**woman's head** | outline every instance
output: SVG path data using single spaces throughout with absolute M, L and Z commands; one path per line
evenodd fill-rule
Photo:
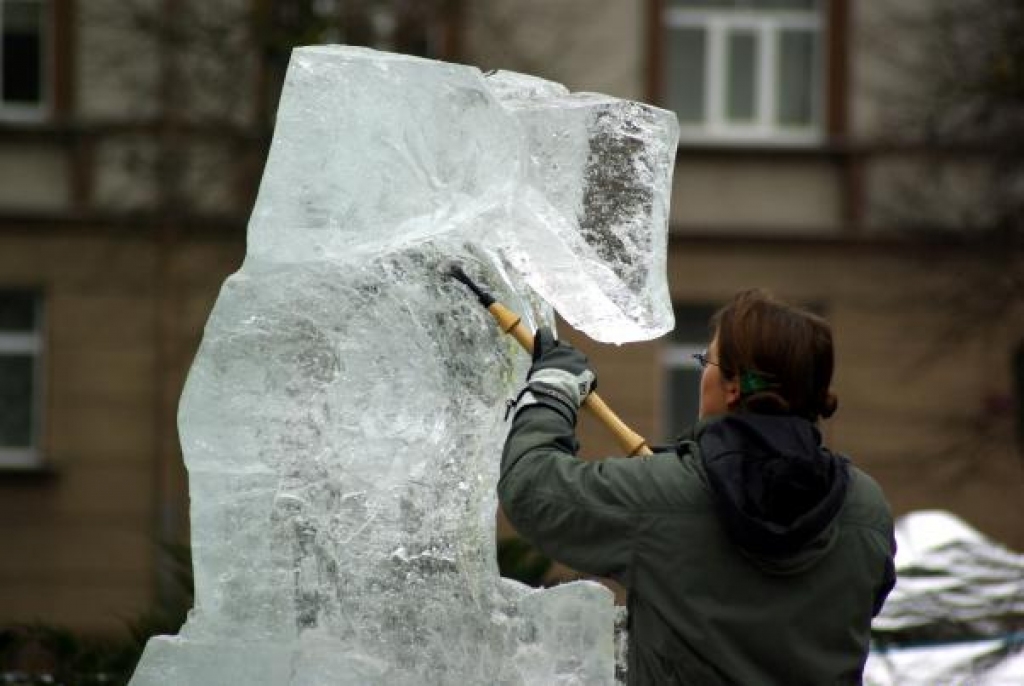
M 811 313 L 778 301 L 763 290 L 749 290 L 738 294 L 711 318 L 712 341 L 701 385 L 701 417 L 737 410 L 771 414 L 792 414 L 815 421 L 820 417 L 828 418 L 836 411 L 837 397 L 829 391 L 834 364 L 831 328 L 825 320 Z

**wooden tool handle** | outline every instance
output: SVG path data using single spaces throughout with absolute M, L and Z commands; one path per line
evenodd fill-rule
M 623 450 L 631 457 L 638 455 L 651 455 L 652 451 L 643 437 L 628 427 L 607 405 L 594 391 L 585 398 L 583 405 L 595 415 L 611 432 Z M 500 303 L 495 302 L 486 307 L 498 323 L 503 332 L 512 336 L 528 352 L 532 353 L 534 337 L 523 323 L 520 316 Z
M 520 316 L 508 308 L 498 302 L 494 302 L 486 308 L 493 316 L 504 333 L 512 335 L 524 349 L 532 354 L 534 337 L 532 333 L 523 324 Z

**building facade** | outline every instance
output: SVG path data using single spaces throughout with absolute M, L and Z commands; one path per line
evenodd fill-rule
M 669 276 L 678 327 L 660 340 L 619 347 L 598 345 L 569 330 L 565 334 L 589 353 L 600 375 L 602 395 L 627 422 L 655 443 L 668 439 L 694 417 L 699 374 L 691 355 L 707 346 L 707 316 L 739 289 L 763 287 L 824 314 L 836 329 L 838 414 L 823 426 L 828 441 L 881 481 L 897 513 L 926 508 L 948 509 L 1005 545 L 1024 550 L 1024 523 L 1018 515 L 1023 473 L 1014 422 L 1021 406 L 1015 379 L 1024 312 L 981 323 L 959 315 L 939 294 L 952 293 L 965 274 L 994 269 L 969 250 L 916 243 L 899 230 L 902 205 L 920 202 L 902 189 L 917 186 L 922 147 L 893 140 L 900 98 L 918 86 L 880 47 L 895 24 L 885 10 L 901 3 L 855 3 L 851 0 L 631 0 L 619 2 L 516 0 L 470 3 L 324 2 L 0 0 L 0 454 L 0 624 L 38 620 L 93 632 L 116 632 L 159 599 L 167 545 L 187 540 L 187 485 L 174 428 L 177 398 L 221 281 L 238 267 L 244 252 L 244 229 L 269 139 L 276 89 L 291 44 L 320 41 L 370 44 L 493 68 L 525 71 L 586 90 L 651 102 L 676 111 L 682 130 L 673 187 Z M 583 419 L 584 455 L 593 458 L 616 452 L 603 430 Z M 957 189 L 971 189 L 971 172 L 952 154 L 948 172 Z M 928 226 L 943 219 L 915 205 Z M 900 33 L 908 46 L 924 34 Z

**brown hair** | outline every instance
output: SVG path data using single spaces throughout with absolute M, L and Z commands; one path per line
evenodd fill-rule
M 725 377 L 739 382 L 741 387 L 740 407 L 748 411 L 767 414 L 794 414 L 814 421 L 832 416 L 837 408 L 837 398 L 830 390 L 834 359 L 831 327 L 824 319 L 812 313 L 779 301 L 764 290 L 754 289 L 739 293 L 711 318 L 712 333 L 717 336 L 718 362 Z

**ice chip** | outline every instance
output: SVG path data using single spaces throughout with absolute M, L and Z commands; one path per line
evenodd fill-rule
M 506 425 L 504 405 L 522 383 L 530 359 L 500 332 L 466 287 L 447 276 L 446 265 L 456 263 L 532 326 L 553 323 L 552 305 L 573 324 L 597 339 L 621 342 L 656 336 L 672 327 L 665 272 L 667 209 L 676 132 L 675 118 L 660 109 L 599 95 L 570 93 L 559 84 L 505 71 L 488 77 L 471 67 L 348 47 L 296 48 L 289 65 L 272 146 L 249 226 L 246 260 L 222 287 L 180 401 L 179 426 L 191 494 L 195 606 L 179 636 L 151 639 L 131 683 L 135 686 L 245 685 L 613 684 L 615 651 L 612 594 L 600 585 L 581 582 L 541 592 L 500 578 L 494 553 L 495 486 Z

